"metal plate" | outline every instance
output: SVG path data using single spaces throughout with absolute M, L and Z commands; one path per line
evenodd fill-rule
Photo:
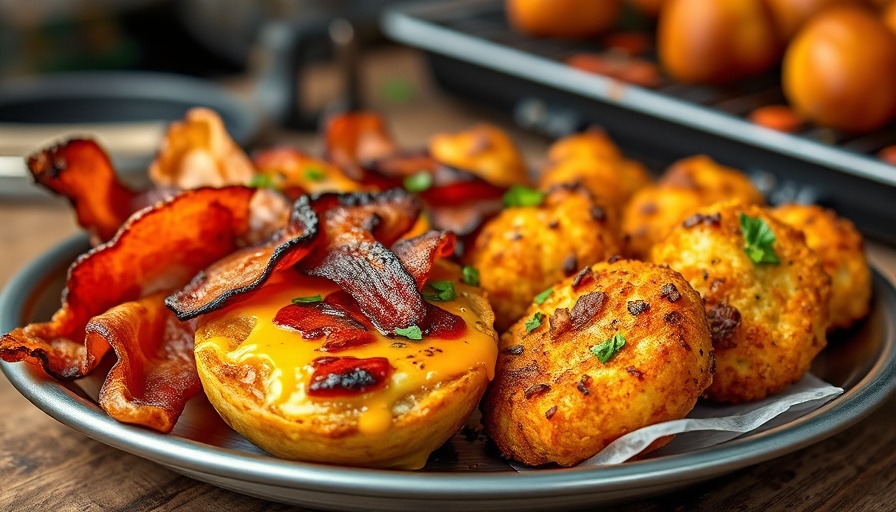
M 656 457 L 615 466 L 516 472 L 498 457 L 474 421 L 434 454 L 424 470 L 417 472 L 359 469 L 286 461 L 267 456 L 225 425 L 203 396 L 192 399 L 173 433 L 167 435 L 115 422 L 96 405 L 95 399 L 101 380 L 92 376 L 64 386 L 28 365 L 2 363 L 2 369 L 14 386 L 28 399 L 52 417 L 98 441 L 145 458 L 202 481 L 258 497 L 311 507 L 356 510 L 455 510 L 459 509 L 520 510 L 566 509 L 570 507 L 610 503 L 662 493 L 792 452 L 828 437 L 856 423 L 879 406 L 896 387 L 896 289 L 877 272 L 874 276 L 875 297 L 871 316 L 846 334 L 831 340 L 829 347 L 814 361 L 814 374 L 845 389 L 845 393 L 817 410 L 789 423 L 715 447 L 679 455 Z M 63 243 L 24 269 L 0 296 L 0 331 L 5 332 L 30 321 L 47 319 L 57 308 L 68 264 L 88 247 L 82 236 Z

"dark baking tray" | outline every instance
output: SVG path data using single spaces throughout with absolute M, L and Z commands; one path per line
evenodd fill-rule
M 383 17 L 383 31 L 392 39 L 427 51 L 434 79 L 445 89 L 512 115 L 518 124 L 556 138 L 593 124 L 603 125 L 626 152 L 659 169 L 682 157 L 702 153 L 747 172 L 773 204 L 791 201 L 824 204 L 853 220 L 866 234 L 896 244 L 896 169 L 874 156 L 884 146 L 896 143 L 896 125 L 859 137 L 809 125 L 800 133 L 787 134 L 760 127 L 747 120 L 748 113 L 762 105 L 783 102 L 777 73 L 771 73 L 727 87 L 689 86 L 665 78 L 657 89 L 647 89 L 574 69 L 562 61 L 575 52 L 602 52 L 599 42 L 576 42 L 528 38 L 514 32 L 506 23 L 501 0 L 462 0 L 409 6 L 389 10 Z

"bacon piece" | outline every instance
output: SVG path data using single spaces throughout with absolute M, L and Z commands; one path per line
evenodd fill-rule
M 196 322 L 181 323 L 163 304 L 164 292 L 159 292 L 134 302 L 127 302 L 91 319 L 86 328 L 87 344 L 105 343 L 111 346 L 119 360 L 111 369 L 100 391 L 98 404 L 112 417 L 121 422 L 141 425 L 163 432 L 170 432 L 184 408 L 186 401 L 200 390 L 201 386 L 193 357 L 193 344 Z
M 200 272 L 182 289 L 166 298 L 165 303 L 182 321 L 216 310 L 233 301 L 247 298 L 249 293 L 259 288 L 273 273 L 290 267 L 309 254 L 318 235 L 318 218 L 309 203 L 309 199 L 305 196 L 295 203 L 289 222 L 285 228 L 279 231 L 265 243 L 236 251 L 216 261 Z
M 253 190 L 243 187 L 231 187 L 220 189 L 199 189 L 184 192 L 170 200 L 133 215 L 110 242 L 99 246 L 82 256 L 69 268 L 67 286 L 63 296 L 63 303 L 50 322 L 33 324 L 16 330 L 0 338 L 0 357 L 9 362 L 24 360 L 40 366 L 51 376 L 61 379 L 70 379 L 84 376 L 96 366 L 109 347 L 100 343 L 85 343 L 85 328 L 91 318 L 125 302 L 132 301 L 160 290 L 175 288 L 187 282 L 196 272 L 234 250 L 238 240 L 248 230 L 248 206 Z
M 403 328 L 420 323 L 426 316 L 425 303 L 417 288 L 415 280 L 402 265 L 397 256 L 387 249 L 414 225 L 422 207 L 416 197 L 400 189 L 394 189 L 380 194 L 323 195 L 313 200 L 313 207 L 321 218 L 325 238 L 306 259 L 299 262 L 299 268 L 309 275 L 326 278 L 334 282 L 356 300 L 363 312 L 383 334 L 392 334 L 396 328 Z
M 323 302 L 308 304 L 292 304 L 279 310 L 273 321 L 278 326 L 298 331 L 304 339 L 312 340 L 326 338 L 322 347 L 323 351 L 332 352 L 373 342 L 374 338 L 365 325 L 366 321 L 356 302 L 345 291 L 338 291 L 327 296 Z
M 316 194 L 327 192 L 355 192 L 365 189 L 361 184 L 347 177 L 339 167 L 323 160 L 314 158 L 298 150 L 291 148 L 282 147 L 265 150 L 253 155 L 253 161 L 260 174 L 266 176 L 272 184 L 293 200 L 307 193 Z
M 204 108 L 193 108 L 187 112 L 183 121 L 175 122 L 171 124 L 157 156 L 149 168 L 150 179 L 157 185 L 189 189 L 207 186 L 220 187 L 228 185 L 247 185 L 254 174 L 254 168 L 248 157 L 229 135 L 220 116 L 214 111 Z
M 342 168 L 349 177 L 356 180 L 360 180 L 365 176 L 360 164 L 388 156 L 397 152 L 397 147 L 387 130 L 383 118 L 378 114 L 370 112 L 355 112 L 333 116 L 327 120 L 325 131 L 325 155 L 327 159 Z
M 380 357 L 361 359 L 353 357 L 322 357 L 314 360 L 312 364 L 315 369 L 308 388 L 308 395 L 315 397 L 332 397 L 358 395 L 384 387 L 388 378 L 394 370 L 386 358 Z
M 418 290 L 422 290 L 429 275 L 436 258 L 443 257 L 449 257 L 453 255 L 456 244 L 456 236 L 450 232 L 430 231 L 412 239 L 401 240 L 393 245 L 392 250 L 406 270 L 413 276 Z
M 112 238 L 128 217 L 139 208 L 148 205 L 143 197 L 119 182 L 109 157 L 94 140 L 73 139 L 32 154 L 27 159 L 27 165 L 35 181 L 55 193 L 66 197 L 74 207 L 79 225 L 87 230 L 95 244 Z

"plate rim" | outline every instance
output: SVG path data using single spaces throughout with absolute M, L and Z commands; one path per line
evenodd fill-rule
M 303 489 L 353 496 L 387 497 L 399 499 L 454 500 L 462 499 L 513 500 L 530 497 L 575 496 L 653 488 L 677 481 L 694 482 L 753 465 L 800 449 L 845 430 L 873 412 L 896 390 L 896 307 L 884 307 L 883 343 L 867 373 L 850 389 L 818 409 L 795 420 L 761 433 L 692 452 L 610 466 L 523 472 L 415 472 L 358 468 L 283 460 L 272 456 L 213 446 L 174 435 L 163 434 L 140 427 L 119 423 L 108 416 L 95 404 L 78 396 L 67 387 L 26 364 L 0 362 L 0 369 L 21 394 L 49 416 L 91 438 L 115 448 L 168 467 L 253 484 L 263 484 L 297 491 Z M 30 263 L 10 280 L 0 296 L 0 331 L 5 332 L 16 327 L 25 307 L 39 286 L 89 247 L 85 235 L 76 235 L 57 245 Z M 885 305 L 896 306 L 896 288 L 884 275 L 872 267 L 875 292 L 878 301 Z

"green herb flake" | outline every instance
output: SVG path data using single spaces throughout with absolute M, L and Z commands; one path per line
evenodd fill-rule
M 276 189 L 278 188 L 271 177 L 263 174 L 254 174 L 250 179 L 247 184 L 247 186 L 255 188 L 263 188 Z
M 452 281 L 434 281 L 427 284 L 428 288 L 435 292 L 431 294 L 424 294 L 425 299 L 433 301 L 439 301 L 443 302 L 452 300 L 456 298 L 456 293 Z
M 320 169 L 315 167 L 310 167 L 305 169 L 305 175 L 307 179 L 313 182 L 323 181 L 326 177 L 326 174 Z
M 623 335 L 617 332 L 612 337 L 597 345 L 591 347 L 591 351 L 602 363 L 606 363 L 612 359 L 623 347 L 625 345 L 626 341 Z
M 465 265 L 462 269 L 462 281 L 466 284 L 474 286 L 480 286 L 480 280 L 479 271 L 474 267 L 469 265 Z
M 549 297 L 553 294 L 553 288 L 549 288 L 535 296 L 533 302 L 538 305 L 543 304 L 547 299 Z
M 527 334 L 531 332 L 541 326 L 543 319 L 545 315 L 540 312 L 536 312 L 530 320 L 526 321 L 525 325 Z
M 403 185 L 406 190 L 413 193 L 419 193 L 427 190 L 433 185 L 433 178 L 431 174 L 423 169 L 413 174 L 406 176 L 403 181 Z
M 775 234 L 767 223 L 762 218 L 752 218 L 742 213 L 740 215 L 740 225 L 746 244 L 744 250 L 748 256 L 754 263 L 761 264 L 780 264 L 780 261 L 773 248 L 773 245 L 776 240 Z
M 314 296 L 298 297 L 291 299 L 292 304 L 302 304 L 317 303 L 323 301 L 322 296 L 318 294 Z
M 417 325 L 412 325 L 406 328 L 397 328 L 394 330 L 394 334 L 405 337 L 412 340 L 422 340 L 423 336 L 421 329 Z
M 544 192 L 519 185 L 514 185 L 503 195 L 503 202 L 505 207 L 525 207 L 538 206 L 543 203 L 545 196 Z

